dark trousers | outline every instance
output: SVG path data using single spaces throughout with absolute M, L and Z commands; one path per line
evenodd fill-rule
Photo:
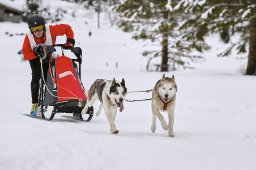
M 32 103 L 38 103 L 39 86 L 39 82 L 41 77 L 41 65 L 40 60 L 39 58 L 35 58 L 37 59 L 29 60 L 29 61 L 32 73 L 31 88 Z M 46 81 L 46 77 L 48 70 L 48 61 L 44 60 L 43 61 L 43 69 L 45 81 Z

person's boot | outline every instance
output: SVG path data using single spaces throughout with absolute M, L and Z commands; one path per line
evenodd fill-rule
M 32 106 L 31 110 L 30 115 L 35 117 L 36 116 L 38 115 L 38 103 L 33 103 Z

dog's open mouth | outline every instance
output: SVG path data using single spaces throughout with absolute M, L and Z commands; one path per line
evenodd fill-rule
M 118 102 L 116 101 L 117 108 L 118 106 L 120 108 L 119 111 L 122 112 L 124 108 L 123 102 Z
M 163 99 L 165 103 L 168 103 L 170 100 L 170 98 L 165 98 Z

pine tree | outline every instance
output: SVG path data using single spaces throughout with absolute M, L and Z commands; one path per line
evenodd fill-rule
M 47 21 L 55 22 L 61 20 L 67 12 L 66 10 L 61 8 L 57 8 L 56 11 L 52 12 L 49 12 L 49 9 L 47 8 L 45 3 L 42 3 L 45 1 L 39 0 L 26 0 L 27 10 L 24 14 L 24 17 L 27 18 L 31 17 L 33 15 L 40 15 L 44 17 Z
M 25 14 L 25 17 L 28 17 L 34 14 L 37 14 L 39 11 L 39 5 L 41 2 L 41 0 L 26 0 L 27 10 Z
M 217 33 L 222 41 L 230 45 L 225 51 L 220 54 L 220 56 L 227 56 L 231 54 L 231 52 L 235 50 L 237 54 L 246 53 L 249 49 L 248 56 L 248 62 L 246 71 L 246 75 L 256 75 L 256 14 L 255 15 L 256 8 L 256 0 L 224 0 L 226 1 L 218 0 L 197 0 L 193 1 L 189 0 L 181 0 L 176 4 L 169 0 L 168 6 L 170 6 L 173 12 L 181 11 L 185 11 L 187 13 L 192 13 L 193 17 L 186 20 L 183 24 L 182 28 L 188 29 L 195 29 L 196 34 L 201 35 L 197 38 L 205 37 L 210 33 Z M 240 38 L 235 41 L 231 42 L 233 36 L 239 36 Z M 201 28 L 203 28 L 203 33 L 201 32 Z
M 168 0 L 136 0 L 138 1 L 131 0 L 127 0 L 113 8 L 118 12 L 122 18 L 122 22 L 120 22 L 120 27 L 125 31 L 133 33 L 133 38 L 137 40 L 139 39 L 151 41 L 151 44 L 157 44 L 161 46 L 161 48 L 153 51 L 145 51 L 142 55 L 150 57 L 149 61 L 155 57 L 161 57 L 160 71 L 167 71 L 171 69 L 175 71 L 176 65 L 182 65 L 185 67 L 187 67 L 190 61 L 197 60 L 201 56 L 189 54 L 194 49 L 201 51 L 208 48 L 203 41 L 197 41 L 189 34 L 193 34 L 193 30 L 189 30 L 189 33 L 185 34 L 188 30 L 180 31 L 179 26 L 183 19 L 187 17 L 186 15 L 180 15 L 183 13 L 173 13 L 166 7 Z M 182 37 L 184 41 L 180 41 Z

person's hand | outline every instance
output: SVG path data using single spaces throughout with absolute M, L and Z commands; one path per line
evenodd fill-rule
M 75 40 L 73 39 L 67 39 L 67 41 L 63 46 L 64 49 L 70 49 L 74 48 Z
M 41 45 L 38 45 L 34 48 L 34 52 L 38 57 L 43 58 L 46 56 L 45 48 Z
M 74 47 L 72 43 L 68 42 L 64 44 L 63 47 L 65 49 L 72 49 Z

